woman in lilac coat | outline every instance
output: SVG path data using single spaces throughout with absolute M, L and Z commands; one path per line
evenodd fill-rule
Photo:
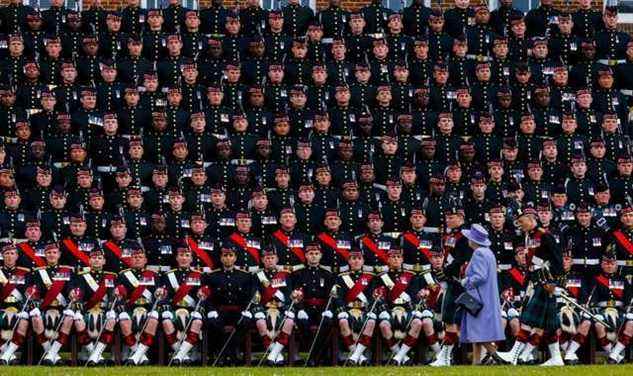
M 505 339 L 504 333 L 501 322 L 501 312 L 497 276 L 497 265 L 495 256 L 489 247 L 491 243 L 488 237 L 488 233 L 480 224 L 475 224 L 468 230 L 463 230 L 464 235 L 469 241 L 469 246 L 475 250 L 466 269 L 466 276 L 461 282 L 467 292 L 484 305 L 476 317 L 464 310 L 461 325 L 460 342 L 473 344 L 473 365 L 480 362 L 482 346 L 486 349 L 489 355 L 497 361 L 501 360 L 496 356 L 495 341 L 500 341 Z

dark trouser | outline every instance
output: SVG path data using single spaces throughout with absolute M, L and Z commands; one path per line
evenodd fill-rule
M 308 306 L 303 309 L 308 315 L 308 320 L 297 320 L 296 322 L 303 341 L 303 346 L 305 347 L 305 351 L 309 351 L 312 344 L 314 341 L 314 347 L 310 359 L 318 363 L 319 363 L 324 354 L 326 354 L 330 347 L 328 343 L 326 343 L 332 328 L 332 319 L 324 318 L 317 338 L 315 339 L 316 332 L 312 332 L 310 328 L 317 328 L 314 330 L 319 330 L 318 328 L 321 322 L 322 314 L 325 307 L 315 306 Z

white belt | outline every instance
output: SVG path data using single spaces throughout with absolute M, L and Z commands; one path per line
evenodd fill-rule
M 624 304 L 620 301 L 603 301 L 596 304 L 600 307 L 622 307 L 623 305 Z
M 633 90 L 627 89 L 622 89 L 620 90 L 621 94 L 622 94 L 626 96 L 633 96 Z
M 586 259 L 578 258 L 580 259 L 575 258 L 572 260 L 574 265 L 598 265 L 600 264 L 600 260 L 598 259 Z
M 414 271 L 418 272 L 423 270 L 427 270 L 431 268 L 430 264 L 411 264 L 403 263 L 403 269 L 407 270 L 408 271 Z
M 345 272 L 349 270 L 349 266 L 347 265 L 343 266 L 338 267 L 338 271 L 341 272 Z M 332 267 L 323 265 L 321 265 L 324 269 L 330 272 L 334 272 L 333 271 Z
M 364 265 L 363 268 L 363 270 L 367 272 L 371 272 L 380 273 L 388 271 L 388 266 L 370 266 Z
M 633 260 L 618 260 L 617 263 L 617 265 L 622 266 L 633 266 Z
M 118 167 L 112 166 L 98 166 L 97 169 L 97 171 L 103 173 L 107 173 L 116 172 L 117 168 Z
M 600 59 L 599 58 L 598 63 L 606 65 L 612 66 L 620 64 L 624 64 L 626 61 L 623 59 Z
M 512 268 L 512 265 L 510 264 L 499 264 L 498 267 L 498 269 L 504 271 L 504 270 L 508 270 Z

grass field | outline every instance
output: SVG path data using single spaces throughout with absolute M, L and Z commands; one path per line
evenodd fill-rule
M 585 366 L 545 368 L 536 366 L 524 367 L 471 367 L 463 366 L 437 369 L 429 367 L 405 367 L 401 368 L 391 367 L 343 368 L 242 368 L 179 368 L 157 367 L 141 367 L 137 368 L 121 367 L 98 368 L 64 367 L 59 368 L 39 367 L 0 367 L 0 375 L 27 375 L 32 376 L 47 375 L 97 375 L 101 376 L 116 375 L 126 376 L 147 375 L 155 376 L 168 375 L 189 375 L 193 376 L 206 375 L 257 376 L 261 375 L 290 376 L 316 375 L 323 376 L 338 375 L 343 376 L 410 375 L 432 375 L 452 376 L 465 375 L 472 376 L 505 375 L 514 376 L 519 375 L 542 376 L 570 375 L 577 376 L 608 376 L 633 375 L 633 365 L 605 366 Z

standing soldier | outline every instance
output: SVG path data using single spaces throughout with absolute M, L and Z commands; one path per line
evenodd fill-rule
M 278 264 L 287 271 L 291 272 L 300 269 L 306 261 L 304 250 L 307 239 L 306 235 L 296 229 L 297 221 L 296 215 L 292 208 L 285 208 L 281 210 L 279 220 L 280 224 L 280 228 L 272 233 L 270 237 L 271 246 L 275 249 L 278 259 Z
M 323 264 L 330 269 L 330 271 L 337 274 L 347 270 L 347 263 L 350 256 L 350 251 L 352 247 L 352 239 L 351 235 L 339 231 L 342 222 L 336 210 L 331 209 L 326 211 L 324 218 L 324 223 L 325 231 L 320 233 L 317 237 L 323 252 Z
M 255 272 L 259 269 L 260 259 L 261 240 L 257 237 L 251 234 L 252 220 L 249 212 L 242 211 L 237 213 L 235 217 L 236 230 L 229 236 L 225 240 L 228 245 L 238 251 L 238 260 L 236 264 L 239 268 L 249 272 Z
M 338 289 L 336 308 L 340 334 L 345 346 L 350 352 L 348 359 L 351 364 L 357 365 L 366 364 L 368 359 L 364 356 L 365 349 L 370 346 L 376 323 L 377 316 L 375 310 L 374 299 L 382 299 L 384 288 L 376 289 L 375 274 L 363 271 L 364 258 L 360 250 L 349 251 L 349 272 L 340 273 L 336 282 Z
M 126 224 L 124 220 L 121 216 L 116 216 L 111 219 L 110 224 L 110 238 L 102 243 L 102 247 L 106 255 L 106 260 L 107 260 L 105 269 L 116 273 L 127 267 L 132 267 L 132 254 L 134 249 L 140 246 L 134 241 L 126 238 L 127 230 Z
M 141 365 L 149 362 L 146 354 L 148 350 L 154 343 L 154 339 L 159 322 L 159 315 L 156 309 L 156 300 L 163 300 L 167 291 L 162 285 L 158 274 L 146 268 L 147 258 L 143 248 L 136 246 L 132 251 L 130 260 L 131 268 L 123 270 L 119 273 L 114 291 L 114 296 L 120 304 L 120 313 L 118 317 L 119 325 L 124 344 L 128 347 L 128 354 L 126 364 L 131 365 Z M 108 327 L 106 322 L 106 331 Z M 139 336 L 137 341 L 137 333 Z
M 529 277 L 534 285 L 534 291 L 521 314 L 521 327 L 514 346 L 510 351 L 498 354 L 500 358 L 509 363 L 516 364 L 519 356 L 523 357 L 523 352 L 530 354 L 540 343 L 546 333 L 551 357 L 544 365 L 564 365 L 563 359 L 561 355 L 559 341 L 557 332 L 560 326 L 555 294 L 556 284 L 563 272 L 560 245 L 548 231 L 538 226 L 537 214 L 535 209 L 527 206 L 520 214 L 518 218 L 519 225 L 525 237 L 528 250 L 528 259 Z
M 219 261 L 219 257 L 214 250 L 214 243 L 213 238 L 206 233 L 207 224 L 204 213 L 193 213 L 190 218 L 189 224 L 190 228 L 190 233 L 185 239 L 186 246 L 191 251 L 192 261 L 192 265 L 202 269 L 203 272 L 209 272 L 215 268 Z
M 46 243 L 42 238 L 42 234 L 39 220 L 34 218 L 26 222 L 25 241 L 20 243 L 17 246 L 18 252 L 18 265 L 31 269 L 33 268 L 46 266 L 46 262 L 44 258 L 44 250 Z
M 459 281 L 464 277 L 464 273 L 466 266 L 469 261 L 473 251 L 468 245 L 468 240 L 462 235 L 462 228 L 464 224 L 464 211 L 455 204 L 445 212 L 446 233 L 443 237 L 443 247 L 446 258 L 446 264 L 444 268 L 444 273 L 446 277 L 451 279 L 446 281 L 447 285 L 446 291 L 444 295 L 441 312 L 443 321 L 445 325 L 445 333 L 441 350 L 438 354 L 436 361 L 430 364 L 433 366 L 450 366 L 452 363 L 452 353 L 454 348 L 458 341 L 459 330 L 459 326 L 461 322 L 461 315 L 457 313 L 457 305 L 455 301 L 459 295 L 464 291 Z
M 3 352 L 0 358 L 0 364 L 11 364 L 18 359 L 14 354 L 22 345 L 25 342 L 28 328 L 29 313 L 27 307 L 23 308 L 25 302 L 32 297 L 25 292 L 30 283 L 29 269 L 17 266 L 18 256 L 18 250 L 14 244 L 7 244 L 2 249 L 2 265 L 0 268 L 0 284 L 1 288 L 0 297 L 0 305 L 1 309 L 0 314 L 0 334 L 2 339 L 5 343 Z
M 622 274 L 630 284 L 633 280 L 633 204 L 627 203 L 620 212 L 620 226 L 614 230 L 609 238 L 607 249 L 614 248 L 617 256 L 617 263 Z
M 87 225 L 82 213 L 71 215 L 69 228 L 70 232 L 70 236 L 61 241 L 60 247 L 62 254 L 62 259 L 63 263 L 72 266 L 78 271 L 83 268 L 90 267 L 89 256 L 93 250 L 98 248 L 99 246 L 96 240 L 87 236 L 86 235 Z
M 193 360 L 189 355 L 191 351 L 199 341 L 203 324 L 203 320 L 201 304 L 209 294 L 208 288 L 202 284 L 202 272 L 192 267 L 193 255 L 192 249 L 185 247 L 178 247 L 176 253 L 176 260 L 177 268 L 171 270 L 164 274 L 162 284 L 167 289 L 166 305 L 168 309 L 162 312 L 162 326 L 168 345 L 175 351 L 171 361 L 173 365 L 188 364 Z

